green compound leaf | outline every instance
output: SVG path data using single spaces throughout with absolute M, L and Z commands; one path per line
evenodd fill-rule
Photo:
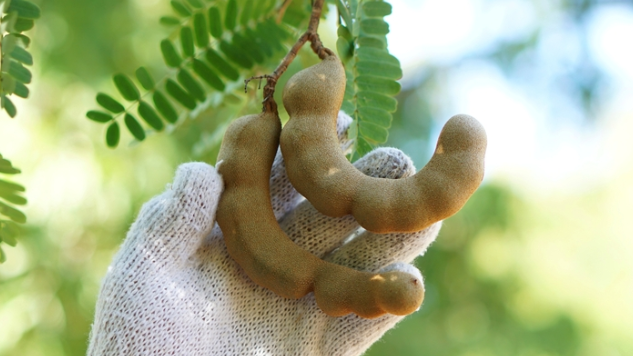
M 33 63 L 33 59 L 31 54 L 23 48 L 19 46 L 15 46 L 11 52 L 10 57 L 26 65 L 32 65 Z
M 207 65 L 203 62 L 197 59 L 193 59 L 193 68 L 196 73 L 201 78 L 208 84 L 215 89 L 219 91 L 223 91 L 225 89 L 225 85 L 218 75 Z
M 133 136 L 139 141 L 143 141 L 146 137 L 145 132 L 140 124 L 136 119 L 135 117 L 128 113 L 126 113 L 124 119 L 125 124 L 128 129 Z
M 354 43 L 340 36 L 337 40 L 336 45 L 339 56 L 344 63 L 346 62 L 353 57 L 354 51 Z
M 357 100 L 360 106 L 369 107 L 383 110 L 389 112 L 395 112 L 397 105 L 397 100 L 391 97 L 377 93 L 361 91 L 357 93 Z
M 196 46 L 200 48 L 205 48 L 209 43 L 209 34 L 207 30 L 207 26 L 205 16 L 199 12 L 194 15 L 193 23 L 195 35 Z
M 203 3 L 198 0 L 187 0 L 188 3 L 193 7 L 199 9 L 204 7 Z
M 185 5 L 182 3 L 178 1 L 171 1 L 171 5 L 175 12 L 179 15 L 185 17 L 191 16 L 191 12 L 189 8 Z
M 9 98 L 3 95 L 1 98 L 1 101 L 2 107 L 12 119 L 15 117 L 17 113 L 17 109 Z
M 212 7 L 208 9 L 209 27 L 209 32 L 214 38 L 219 39 L 222 35 L 222 22 L 220 12 L 217 7 Z
M 192 97 L 201 102 L 205 100 L 206 96 L 203 88 L 186 69 L 181 69 L 178 73 L 177 78 L 178 82 L 183 86 Z
M 359 121 L 359 131 L 361 135 L 365 138 L 374 142 L 375 143 L 383 143 L 387 141 L 388 135 L 388 130 L 384 127 L 365 121 Z
M 165 96 L 159 91 L 155 91 L 153 94 L 153 101 L 156 108 L 163 117 L 167 121 L 171 123 L 175 123 L 178 119 L 178 114 L 174 108 Z
M 117 74 L 113 76 L 113 80 L 117 89 L 126 100 L 130 101 L 134 101 L 140 99 L 140 93 L 138 89 L 135 85 L 130 78 L 123 74 Z
M 178 18 L 170 16 L 163 16 L 159 19 L 159 23 L 166 26 L 173 26 L 180 25 L 180 21 Z
M 17 11 L 19 17 L 27 19 L 38 19 L 40 16 L 40 11 L 39 7 L 32 3 L 27 1 L 19 0 L 12 0 L 9 5 L 5 12 L 8 13 L 15 11 Z
M 30 92 L 28 88 L 23 84 L 20 82 L 15 82 L 14 94 L 22 98 L 26 98 L 28 97 Z
M 155 83 L 151 75 L 148 70 L 144 67 L 140 67 L 136 70 L 135 74 L 137 79 L 141 85 L 145 90 L 151 90 L 155 87 Z
M 157 131 L 163 131 L 164 125 L 160 118 L 154 109 L 147 103 L 143 101 L 140 101 L 137 110 L 142 119 L 152 128 Z M 153 93 L 156 95 L 157 92 Z
M 223 58 L 215 51 L 212 49 L 208 49 L 205 56 L 207 61 L 218 70 L 219 73 L 225 77 L 233 81 L 237 81 L 240 76 L 238 71 L 234 68 Z
M 86 113 L 87 118 L 96 122 L 103 123 L 105 123 L 113 120 L 113 117 L 109 114 L 101 111 L 91 110 Z
M 111 148 L 115 148 L 118 144 L 120 139 L 120 130 L 119 126 L 117 122 L 112 122 L 108 127 L 106 133 L 106 142 L 107 146 Z
M 356 85 L 360 91 L 365 91 L 378 92 L 389 95 L 395 95 L 399 93 L 401 89 L 401 84 L 391 79 L 382 78 L 370 75 L 361 75 L 355 78 Z
M 24 32 L 29 30 L 33 28 L 34 24 L 34 21 L 30 19 L 20 18 L 18 18 L 15 23 L 13 27 L 14 31 L 19 32 Z
M 195 99 L 190 96 L 185 90 L 180 87 L 177 83 L 170 79 L 167 79 L 165 86 L 166 90 L 168 94 L 182 105 L 187 108 L 191 110 L 195 110 L 196 104 Z
M 4 203 L 0 202 L 0 214 L 5 216 L 17 223 L 18 223 L 22 224 L 26 222 L 26 215 L 22 212 L 21 211 L 10 206 Z
M 380 19 L 372 18 L 367 18 L 369 19 L 364 19 L 360 21 L 360 28 L 363 33 L 371 35 L 385 35 L 389 33 L 389 25 L 384 20 Z
M 108 95 L 104 93 L 98 93 L 96 97 L 96 100 L 98 104 L 107 110 L 113 113 L 119 113 L 124 111 L 125 110 L 124 106 L 114 99 Z
M 236 24 L 238 10 L 237 1 L 235 0 L 229 0 L 227 4 L 225 16 L 225 28 L 228 30 L 232 30 L 235 28 Z
M 180 41 L 181 43 L 183 56 L 188 57 L 193 57 L 194 53 L 194 47 L 193 32 L 191 28 L 187 26 L 181 28 L 180 35 Z
M 20 63 L 16 61 L 10 60 L 9 63 L 8 73 L 14 78 L 18 81 L 27 84 L 31 82 L 32 76 L 31 72 Z
M 227 42 L 223 40 L 221 41 L 219 46 L 222 51 L 229 59 L 245 69 L 249 69 L 253 67 L 254 63 L 249 56 L 233 44 Z
M 381 1 L 367 1 L 363 3 L 362 7 L 365 17 L 383 17 L 392 14 L 392 6 L 388 3 Z
M 365 140 L 362 136 L 358 136 L 356 140 L 356 152 L 359 158 L 360 157 L 361 157 L 368 153 L 373 149 L 372 145 Z
M 242 53 L 248 55 L 254 62 L 262 64 L 265 59 L 264 54 L 257 43 L 253 37 L 246 37 L 239 33 L 235 33 L 233 37 L 233 42 L 236 47 L 240 49 Z
M 178 54 L 172 42 L 167 39 L 162 40 L 160 45 L 162 54 L 165 62 L 169 67 L 175 68 L 179 67 L 182 60 Z

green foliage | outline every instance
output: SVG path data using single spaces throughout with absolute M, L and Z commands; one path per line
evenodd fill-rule
M 30 44 L 30 39 L 21 33 L 30 29 L 34 26 L 34 20 L 40 17 L 40 8 L 31 2 L 20 0 L 0 0 L 0 13 L 1 17 L 0 32 L 1 47 L 0 96 L 0 107 L 13 119 L 17 114 L 17 109 L 9 96 L 13 95 L 23 98 L 28 98 L 30 92 L 27 86 L 32 80 L 32 73 L 25 66 L 33 66 L 33 56 L 26 50 Z M 15 246 L 17 242 L 16 238 L 20 235 L 20 230 L 17 224 L 24 224 L 27 216 L 13 205 L 24 205 L 28 202 L 22 195 L 25 190 L 23 186 L 0 178 L 0 264 L 5 261 L 6 257 L 1 245 L 5 243 L 11 246 Z M 6 159 L 0 153 L 0 176 L 17 174 L 21 171 L 14 167 L 10 161 Z
M 195 0 L 175 1 L 170 2 L 174 14 L 161 17 L 159 22 L 170 28 L 171 34 L 160 42 L 160 50 L 166 67 L 160 80 L 155 81 L 146 66 L 136 69 L 135 82 L 131 77 L 121 73 L 113 76 L 114 83 L 120 97 L 131 103 L 127 106 L 110 94 L 98 93 L 96 99 L 98 104 L 108 112 L 92 110 L 86 114 L 89 120 L 110 125 L 106 131 L 106 142 L 109 147 L 117 147 L 120 138 L 119 125 L 114 125 L 121 117 L 125 122 L 125 126 L 135 139 L 141 141 L 148 132 L 132 113 L 136 105 L 138 113 L 145 123 L 156 131 L 162 130 L 165 124 L 178 124 L 180 118 L 187 116 L 194 117 L 201 107 L 210 106 L 209 98 L 214 95 L 214 103 L 221 102 L 218 98 L 235 96 L 242 87 L 241 81 L 259 73 L 271 72 L 282 57 L 286 47 L 295 40 L 288 32 L 288 23 L 297 23 L 301 25 L 296 31 L 305 31 L 305 22 L 310 14 L 306 12 L 288 16 L 280 25 L 275 21 L 276 9 L 275 0 L 227 0 L 205 1 Z M 298 1 L 295 7 L 305 5 Z M 152 100 L 145 100 L 150 95 Z
M 12 205 L 24 205 L 28 202 L 22 195 L 25 191 L 24 187 L 16 183 L 2 179 L 0 179 L 0 264 L 6 260 L 1 244 L 5 243 L 11 246 L 15 246 L 17 242 L 16 238 L 20 235 L 20 229 L 17 224 L 22 224 L 26 222 L 26 217 L 23 212 Z M 0 175 L 12 175 L 20 173 L 20 170 L 14 167 L 10 161 L 6 159 L 0 154 Z
M 388 52 L 386 36 L 389 32 L 389 26 L 383 18 L 391 13 L 391 4 L 380 0 L 350 0 L 347 5 L 341 1 L 337 1 L 337 7 L 342 21 L 338 29 L 337 52 L 346 65 L 347 85 L 342 110 L 351 115 L 355 119 L 348 134 L 356 140 L 352 156 L 353 161 L 373 149 L 376 145 L 387 141 L 389 128 L 392 120 L 392 113 L 396 111 L 397 101 L 393 96 L 399 93 L 401 87 L 397 80 L 401 78 L 402 72 L 399 61 Z
M 35 19 L 40 18 L 40 9 L 33 3 L 23 0 L 2 0 L 0 4 L 1 23 L 0 27 L 1 45 L 1 59 L 2 67 L 0 73 L 0 80 L 2 84 L 0 88 L 1 108 L 12 118 L 17 115 L 17 111 L 9 96 L 14 95 L 23 98 L 28 98 L 29 91 L 25 84 L 31 83 L 32 77 L 30 70 L 25 67 L 33 64 L 33 59 L 27 49 L 30 44 L 30 39 L 21 33 L 33 27 Z

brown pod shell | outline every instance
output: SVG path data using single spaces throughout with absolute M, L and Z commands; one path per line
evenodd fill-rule
M 336 217 L 352 214 L 363 228 L 378 233 L 420 231 L 434 223 L 450 216 L 460 210 L 482 181 L 484 172 L 484 159 L 487 139 L 482 125 L 472 117 L 465 115 L 456 115 L 446 123 L 440 135 L 434 155 L 426 166 L 413 176 L 398 180 L 370 177 L 359 172 L 346 158 L 337 143 L 336 118 L 343 99 L 346 80 L 343 66 L 338 58 L 332 55 L 315 65 L 299 72 L 289 79 L 283 91 L 283 103 L 290 117 L 281 134 L 280 144 L 291 183 L 320 212 L 327 216 Z
M 327 315 L 338 316 L 354 313 L 365 318 L 374 318 L 388 313 L 400 315 L 406 315 L 418 309 L 425 295 L 422 281 L 408 273 L 395 271 L 380 273 L 363 272 L 324 261 L 304 250 L 292 242 L 279 226 L 274 215 L 270 198 L 269 176 L 279 140 L 281 125 L 277 114 L 261 113 L 240 118 L 230 125 L 226 132 L 218 158 L 217 169 L 223 179 L 225 187 L 219 203 L 216 219 L 223 233 L 228 252 L 254 282 L 283 297 L 297 299 L 313 291 L 318 305 Z

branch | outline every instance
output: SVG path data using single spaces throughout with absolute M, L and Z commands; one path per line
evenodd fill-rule
M 306 42 L 310 41 L 312 50 L 318 55 L 321 60 L 331 55 L 335 55 L 333 51 L 323 46 L 317 32 L 322 11 L 324 0 L 314 0 L 308 29 L 300 37 L 292 47 L 272 74 L 252 77 L 245 80 L 245 88 L 251 80 L 260 79 L 265 79 L 267 80 L 263 93 L 263 112 L 277 112 L 277 105 L 274 99 L 274 93 L 278 79 L 282 76 L 297 55 L 299 51 Z

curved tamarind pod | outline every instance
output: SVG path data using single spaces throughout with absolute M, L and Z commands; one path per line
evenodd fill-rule
M 289 79 L 283 91 L 283 103 L 290 117 L 281 134 L 280 143 L 289 178 L 296 190 L 309 200 L 318 211 L 327 216 L 336 217 L 352 214 L 364 229 L 377 233 L 419 231 L 454 214 L 461 209 L 483 179 L 486 135 L 482 125 L 472 117 L 465 115 L 454 115 L 445 125 L 440 135 L 435 152 L 429 163 L 415 175 L 403 179 L 393 180 L 366 176 L 353 167 L 338 147 L 336 132 L 336 114 L 342 103 L 346 82 L 344 69 L 339 59 L 332 55 L 313 66 L 299 72 Z
M 366 318 L 374 318 L 386 313 L 405 315 L 418 309 L 424 297 L 424 288 L 421 280 L 408 273 L 397 271 L 378 273 L 362 272 L 321 260 L 293 243 L 281 229 L 275 218 L 270 200 L 269 183 L 270 172 L 279 141 L 281 125 L 277 114 L 261 113 L 240 118 L 230 125 L 225 134 L 218 157 L 217 171 L 223 176 L 225 187 L 218 206 L 216 220 L 222 230 L 229 254 L 254 282 L 286 298 L 298 299 L 313 291 L 318 305 L 327 315 L 338 316 L 354 313 Z

